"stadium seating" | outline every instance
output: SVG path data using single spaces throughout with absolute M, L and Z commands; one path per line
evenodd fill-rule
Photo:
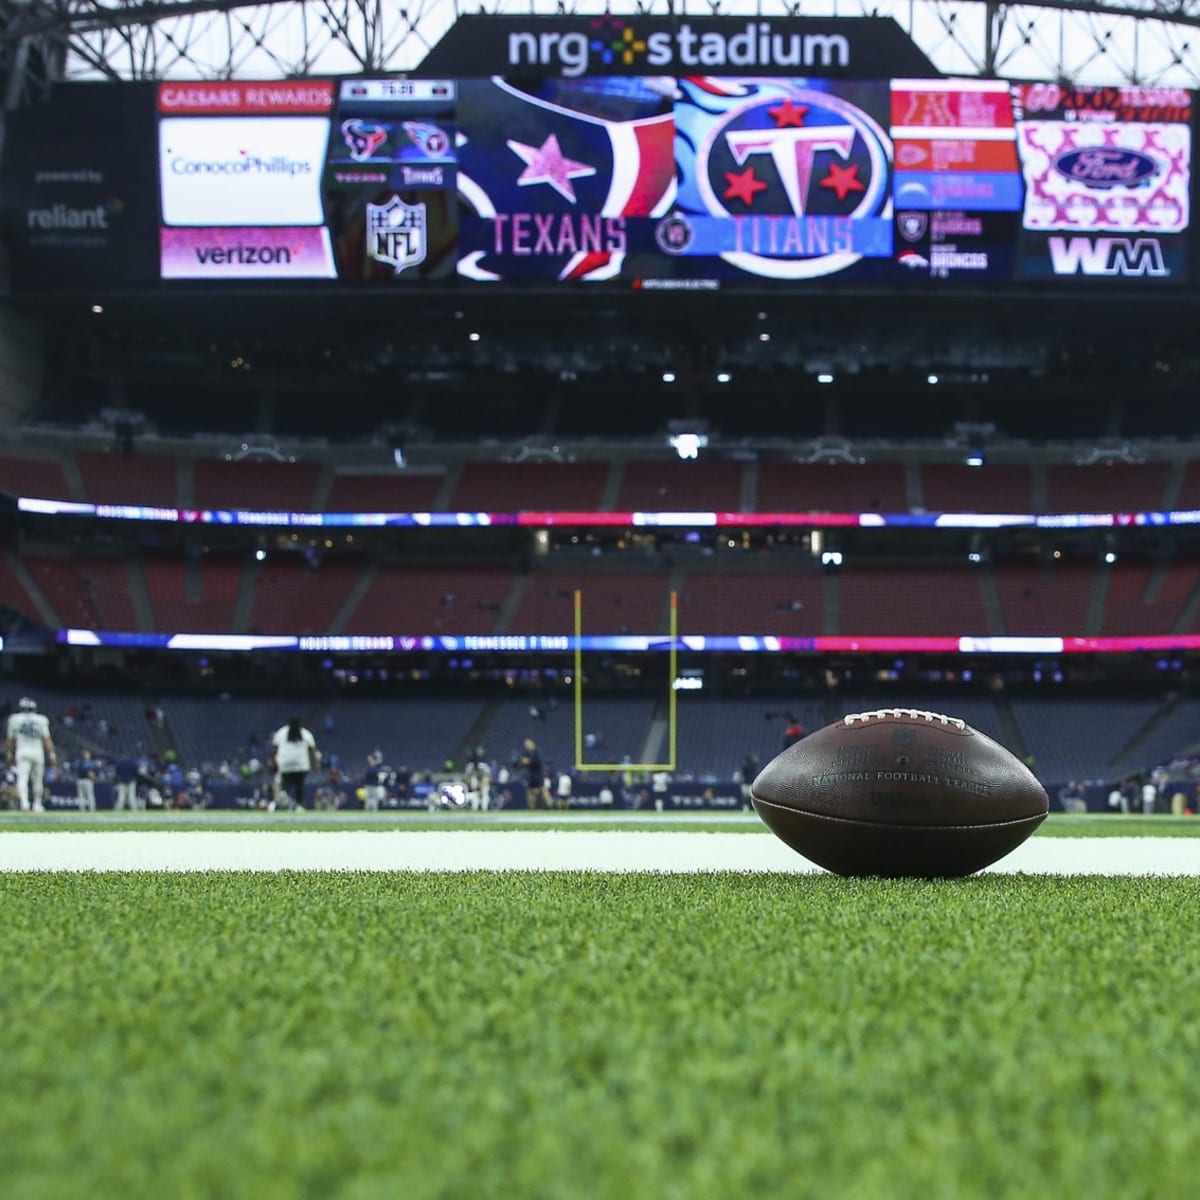
M 335 474 L 324 507 L 328 512 L 425 512 L 434 510 L 438 495 L 445 480 L 444 473 L 391 472 L 386 474 Z
M 666 511 L 681 512 L 704 511 L 741 511 L 742 464 L 735 462 L 723 461 L 688 462 L 676 460 L 661 462 L 630 462 L 625 464 L 615 505 L 616 511 Z
M 321 468 L 317 463 L 239 462 L 200 460 L 194 464 L 194 505 L 198 508 L 232 509 L 239 508 L 273 511 L 312 511 Z
M 981 589 L 979 568 L 974 566 L 912 566 L 890 567 L 855 565 L 843 567 L 838 574 L 841 632 L 850 635 L 982 635 L 990 632 Z
M 21 496 L 62 499 L 72 497 L 63 467 L 58 459 L 32 455 L 0 454 L 0 490 L 14 497 Z
M 585 634 L 661 634 L 667 631 L 668 587 L 660 571 L 584 571 L 572 572 L 546 569 L 532 572 L 525 582 L 519 603 L 506 631 L 515 634 L 571 634 L 574 630 L 574 593 L 577 588 L 582 592 L 582 623 Z
M 939 463 L 925 463 L 920 466 L 919 476 L 923 507 L 930 512 L 1028 513 L 1034 511 L 1031 468 L 1023 464 L 1000 464 L 974 468 L 961 464 Z
M 903 512 L 909 509 L 903 466 L 897 463 L 837 464 L 777 463 L 767 462 L 760 465 L 755 510 L 759 512 L 813 511 L 818 512 Z
M 230 633 L 233 629 L 235 603 L 246 562 L 240 556 L 228 558 L 215 557 L 207 560 L 182 560 L 165 557 L 148 557 L 143 565 L 156 629 L 160 632 Z
M 166 455 L 134 454 L 122 455 L 80 450 L 75 456 L 87 501 L 98 504 L 132 504 L 160 507 L 176 507 L 180 505 L 179 484 L 179 462 L 175 457 Z
M 512 568 L 486 566 L 453 568 L 431 567 L 423 568 L 393 565 L 380 568 L 347 618 L 343 632 L 350 634 L 485 634 L 493 631 L 514 578 Z
M 809 698 L 765 696 L 758 698 L 722 698 L 681 692 L 678 699 L 678 735 L 677 758 L 680 772 L 729 780 L 742 766 L 747 755 L 754 755 L 761 769 L 781 751 L 788 713 L 796 717 L 807 733 L 828 723 L 823 701 Z
M 1047 511 L 1059 513 L 1102 512 L 1123 512 L 1159 510 L 1164 507 L 1166 485 L 1170 469 L 1165 462 L 1137 464 L 1121 463 L 1080 466 L 1052 463 L 1046 470 Z
M 23 558 L 28 571 L 63 626 L 90 629 L 136 631 L 139 627 L 131 590 L 130 562 L 124 558 L 77 557 L 73 558 L 28 555 Z
M 449 506 L 452 511 L 474 512 L 478 511 L 509 512 L 532 510 L 594 511 L 599 510 L 610 469 L 608 464 L 595 462 L 571 464 L 543 462 L 516 463 L 468 463 L 463 468 Z
M 1145 562 L 1121 563 L 1113 567 L 1110 576 L 1101 633 L 1107 636 L 1132 636 L 1173 633 L 1184 612 L 1184 608 L 1197 585 L 1197 573 L 1193 567 L 1181 564 L 1168 565 Z
M 824 576 L 818 572 L 740 571 L 731 565 L 729 569 L 718 571 L 690 570 L 683 577 L 679 591 L 679 631 L 685 634 L 808 636 L 824 633 Z
M 356 558 L 328 558 L 314 569 L 298 557 L 286 557 L 271 553 L 254 578 L 254 592 L 247 632 L 304 635 L 330 633 L 335 618 L 348 599 L 354 586 L 365 569 L 364 562 Z
M 1086 632 L 1087 618 L 1094 582 L 1095 568 L 1091 563 L 1060 563 L 1052 566 L 1021 563 L 995 564 L 995 576 L 1006 633 L 1011 636 L 1080 636 Z

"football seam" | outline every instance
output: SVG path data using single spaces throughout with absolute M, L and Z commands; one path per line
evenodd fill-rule
M 995 830 L 1009 826 L 1025 824 L 1033 820 L 1043 821 L 1048 815 L 1047 811 L 1036 812 L 1023 817 L 979 823 L 921 824 L 876 821 L 864 818 L 847 818 L 779 804 L 760 798 L 751 793 L 751 797 L 755 804 L 764 806 L 776 812 L 795 814 L 826 821 L 858 826 L 869 826 L 881 829 L 912 830 Z

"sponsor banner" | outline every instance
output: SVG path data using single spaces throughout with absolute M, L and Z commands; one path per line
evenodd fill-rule
M 1178 235 L 1114 234 L 1083 234 L 1063 232 L 1045 235 L 1025 235 L 1021 256 L 1022 277 L 1035 279 L 1098 280 L 1133 280 L 1164 283 L 1184 283 L 1187 279 L 1187 238 Z
M 880 124 L 887 114 L 887 84 L 826 82 L 821 80 L 721 79 L 704 77 L 677 81 L 675 152 L 678 186 L 672 218 L 659 231 L 659 246 L 667 253 L 696 255 L 687 238 L 693 225 L 708 244 L 735 243 L 740 237 L 745 248 L 719 250 L 716 256 L 730 277 L 800 280 L 819 278 L 853 269 L 868 255 L 888 256 L 891 230 L 891 142 Z M 835 239 L 824 253 L 805 233 L 842 230 L 865 221 L 861 244 L 852 236 Z M 729 222 L 724 238 L 715 233 L 714 219 Z
M 962 172 L 896 171 L 894 185 L 896 208 L 919 209 L 958 209 L 981 212 L 1016 212 L 1021 210 L 1023 197 L 1021 175 L 1007 172 Z
M 215 228 L 164 228 L 160 230 L 161 252 L 160 270 L 162 279 L 220 280 L 289 279 L 328 279 L 336 276 L 329 230 L 322 227 L 219 227 Z
M 941 137 L 932 139 L 901 136 L 901 131 L 893 127 L 892 134 L 895 141 L 895 163 L 897 171 L 954 172 L 1020 172 L 1014 132 L 990 131 L 1000 136 L 983 139 L 976 136 Z
M 1018 126 L 1018 141 L 1026 187 L 1023 226 L 1029 230 L 1103 231 L 1171 234 L 1186 231 L 1189 222 L 1191 133 L 1188 126 L 1179 124 L 1025 120 Z
M 2 222 L 14 291 L 28 293 L 137 290 L 152 284 L 155 274 L 155 197 L 153 156 L 144 152 L 153 139 L 153 92 L 148 85 L 77 84 L 56 86 L 49 101 L 6 113 Z
M 496 16 L 462 15 L 421 63 L 420 75 L 453 77 L 516 74 L 550 77 L 728 74 L 887 77 L 897 74 L 937 75 L 931 62 L 891 18 L 796 18 L 762 19 L 647 15 L 579 17 Z
M 1130 85 L 1108 86 L 1075 86 L 1044 83 L 1013 83 L 1012 92 L 1019 113 L 1029 119 L 1050 119 L 1082 122 L 1101 121 L 1113 122 L 1190 123 L 1192 115 L 1192 93 L 1184 88 Z
M 330 112 L 333 102 L 334 84 L 327 80 L 282 80 L 270 82 L 223 81 L 219 82 L 166 82 L 159 85 L 157 97 L 158 111 L 166 115 L 251 115 L 255 114 L 294 115 L 319 114 Z
M 191 117 L 162 119 L 159 125 L 159 156 L 163 224 L 181 226 L 286 226 L 319 224 L 324 220 L 319 189 L 330 122 L 322 117 Z
M 892 127 L 950 130 L 962 129 L 977 130 L 1012 129 L 1014 120 L 1009 83 L 1001 81 L 968 79 L 931 80 L 927 79 L 893 79 L 892 84 L 891 123 Z
M 1014 269 L 1014 244 L 1018 223 L 1016 214 L 902 210 L 896 214 L 896 262 L 912 277 L 936 280 L 954 280 L 965 284 L 1010 280 Z

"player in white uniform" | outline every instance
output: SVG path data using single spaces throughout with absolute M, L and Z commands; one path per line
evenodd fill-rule
M 17 772 L 17 789 L 21 810 L 43 812 L 43 779 L 45 767 L 57 765 L 56 753 L 47 716 L 37 711 L 37 702 L 27 696 L 18 701 L 18 710 L 8 717 L 6 743 L 6 760 L 9 767 L 15 765 Z

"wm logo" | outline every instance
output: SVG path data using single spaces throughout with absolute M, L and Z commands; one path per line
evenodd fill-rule
M 1096 238 L 1076 237 L 1068 238 L 1053 236 L 1047 239 L 1053 271 L 1057 275 L 1124 276 L 1141 276 L 1164 277 L 1170 275 L 1170 270 L 1165 264 L 1161 245 L 1157 238 L 1100 237 Z

